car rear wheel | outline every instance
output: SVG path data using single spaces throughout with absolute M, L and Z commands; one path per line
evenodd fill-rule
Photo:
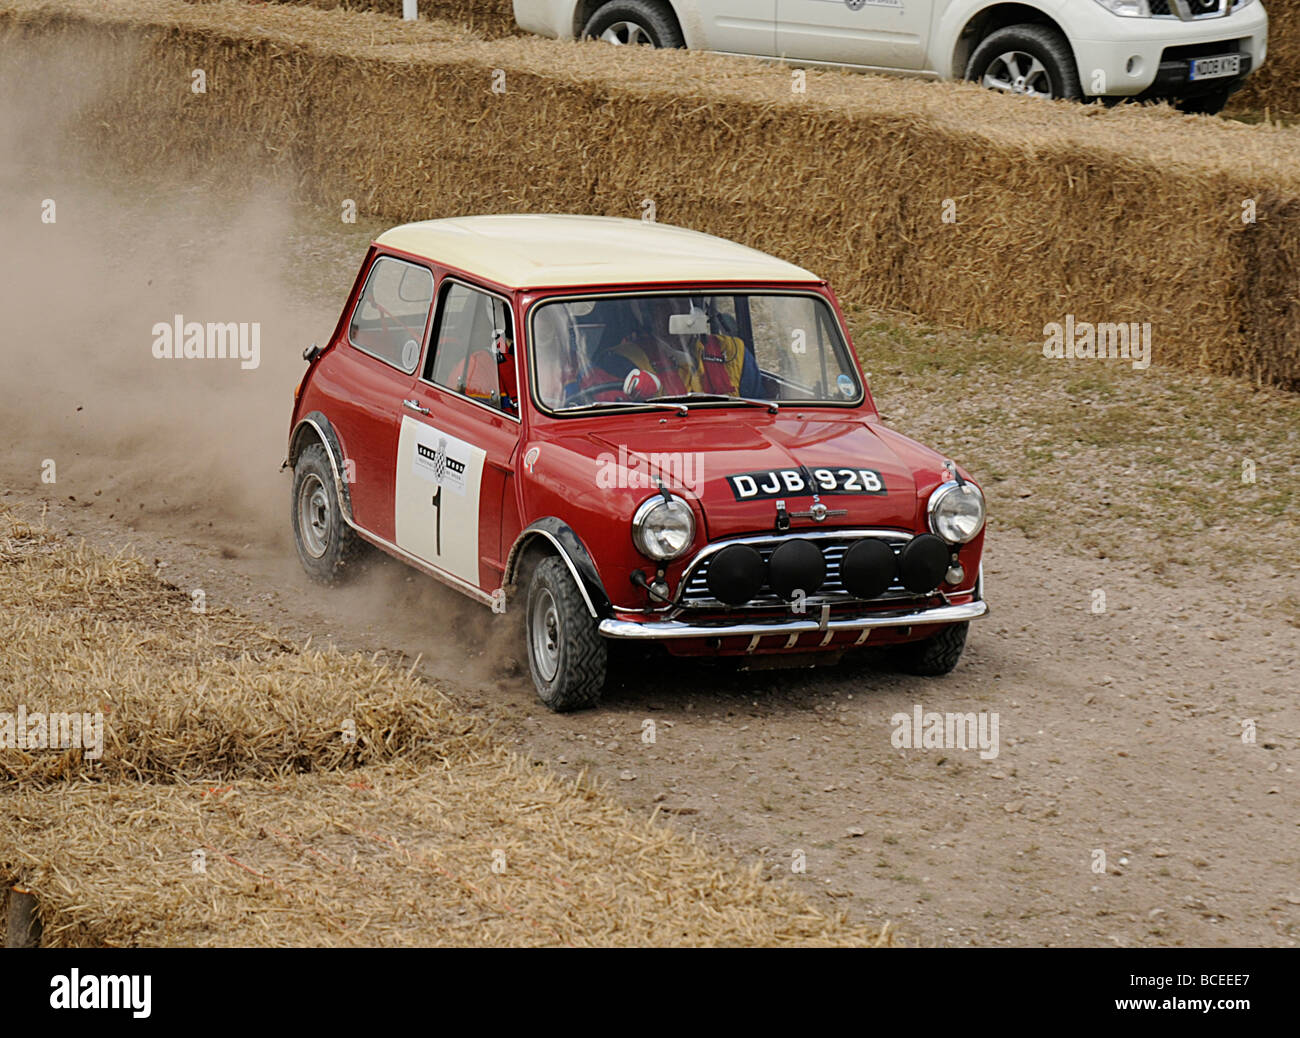
M 986 87 L 1010 94 L 1046 99 L 1079 99 L 1083 96 L 1077 68 L 1069 43 L 1059 31 L 1035 23 L 1004 27 L 992 33 L 975 48 L 967 65 L 965 77 Z
M 686 45 L 681 31 L 673 16 L 659 5 L 648 0 L 616 0 L 599 8 L 588 21 L 582 31 L 582 39 L 597 39 L 617 45 L 646 45 L 658 48 L 681 48 Z
M 343 518 L 331 467 L 323 445 L 315 443 L 303 448 L 294 466 L 291 517 L 297 552 L 303 567 L 312 578 L 323 583 L 337 583 L 351 574 L 350 564 L 361 551 L 364 544 Z
M 925 639 L 915 642 L 903 644 L 892 650 L 893 661 L 901 670 L 920 676 L 940 676 L 950 673 L 957 665 L 965 646 L 969 623 L 964 622 L 947 626 Z
M 539 697 L 546 706 L 557 712 L 566 712 L 594 706 L 599 700 L 605 681 L 607 661 L 606 643 L 598 632 L 570 572 L 562 559 L 551 556 L 540 561 L 531 574 L 525 608 L 525 633 L 530 669 Z

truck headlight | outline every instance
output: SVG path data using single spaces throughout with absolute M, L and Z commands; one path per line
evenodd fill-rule
M 657 495 L 640 504 L 632 520 L 632 534 L 635 545 L 642 554 L 655 561 L 665 561 L 677 558 L 688 549 L 694 539 L 695 525 L 694 514 L 689 504 L 680 497 Z
M 1148 0 L 1095 0 L 1098 4 L 1117 16 L 1124 17 L 1152 17 Z
M 970 481 L 962 483 L 953 480 L 941 484 L 930 496 L 927 511 L 930 530 L 949 544 L 964 544 L 973 539 L 983 527 L 986 513 L 983 493 Z

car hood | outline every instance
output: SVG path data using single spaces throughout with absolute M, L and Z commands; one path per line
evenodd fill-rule
M 710 539 L 775 530 L 779 500 L 791 515 L 791 530 L 852 526 L 915 529 L 921 510 L 917 497 L 941 481 L 941 456 L 882 426 L 876 418 L 855 411 L 846 414 L 784 411 L 779 414 L 696 409 L 689 416 L 612 424 L 601 431 L 563 437 L 567 448 L 594 461 L 605 489 L 612 492 L 625 491 L 642 500 L 660 478 L 669 490 L 700 503 Z M 831 512 L 822 521 L 794 514 L 811 512 L 819 502 Z

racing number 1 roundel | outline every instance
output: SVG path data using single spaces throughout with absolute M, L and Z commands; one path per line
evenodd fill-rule
M 397 547 L 477 587 L 479 580 L 479 501 L 485 451 L 422 422 L 403 416 L 399 439 L 395 483 L 395 532 Z

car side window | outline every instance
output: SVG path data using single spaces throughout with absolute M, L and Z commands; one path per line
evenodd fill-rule
M 425 379 L 454 392 L 496 408 L 511 411 L 514 405 L 503 394 L 498 367 L 498 358 L 509 355 L 513 338 L 510 309 L 501 299 L 459 283 L 448 281 L 441 292 L 434 343 L 424 374 Z
M 432 305 L 434 284 L 432 272 L 427 268 L 391 257 L 379 257 L 373 264 L 349 325 L 349 339 L 355 347 L 408 374 L 413 374 L 416 369 Z

